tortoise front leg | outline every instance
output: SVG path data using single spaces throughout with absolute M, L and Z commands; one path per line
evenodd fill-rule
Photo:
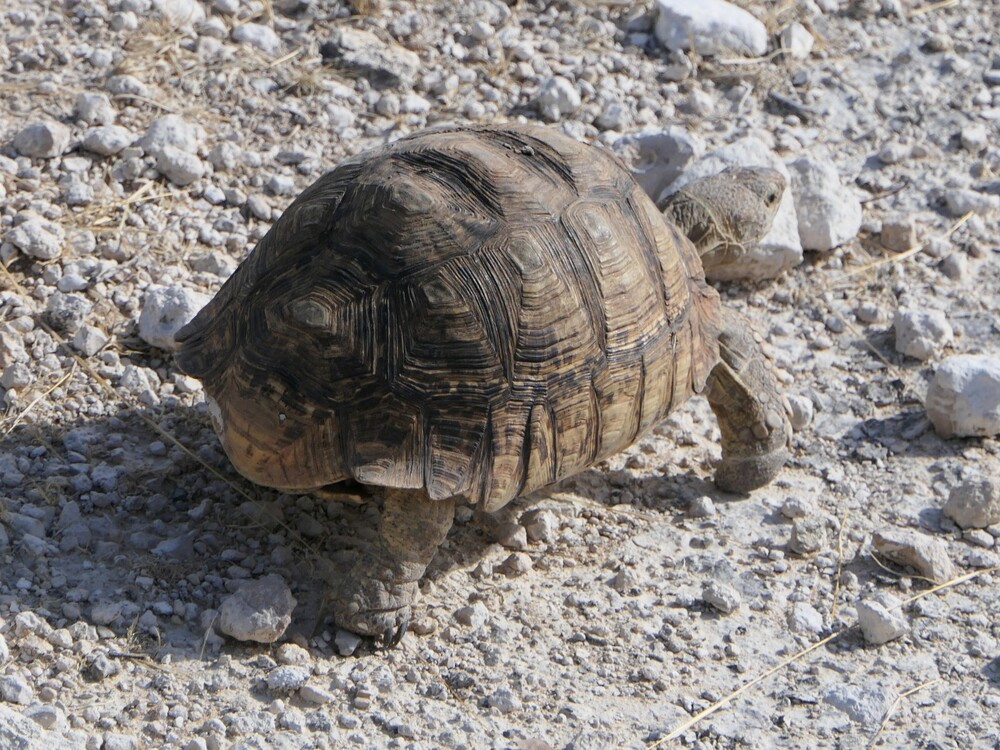
M 454 519 L 455 499 L 432 501 L 423 490 L 385 488 L 377 540 L 363 552 L 335 593 L 334 619 L 338 626 L 363 635 L 371 636 L 388 645 L 395 645 L 406 631 L 419 582 L 439 546 L 445 539 Z
M 791 428 L 780 386 L 748 322 L 734 311 L 724 311 L 722 328 L 719 336 L 720 360 L 709 376 L 705 393 L 719 422 L 722 438 L 723 460 L 715 475 L 715 483 L 722 490 L 737 493 L 745 493 L 769 483 L 787 462 Z

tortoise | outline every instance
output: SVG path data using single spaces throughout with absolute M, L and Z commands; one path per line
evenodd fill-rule
M 443 128 L 420 132 L 347 160 L 309 186 L 280 217 L 210 303 L 178 333 L 177 365 L 202 381 L 215 430 L 235 469 L 256 483 L 290 492 L 318 492 L 345 479 L 376 486 L 382 504 L 377 537 L 331 594 L 334 621 L 345 629 L 393 642 L 405 631 L 418 582 L 453 522 L 456 501 L 491 510 L 583 470 L 630 445 L 693 394 L 705 393 L 721 428 L 722 458 L 714 479 L 720 489 L 744 494 L 771 481 L 786 462 L 790 428 L 780 387 L 747 321 L 721 306 L 718 293 L 707 284 L 695 244 L 649 199 L 615 155 L 538 125 Z M 778 173 L 751 174 L 768 225 L 783 188 Z

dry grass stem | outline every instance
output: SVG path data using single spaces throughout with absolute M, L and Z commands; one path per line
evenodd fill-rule
M 835 284 L 843 282 L 846 278 L 887 265 L 901 262 L 922 251 L 927 242 L 924 242 L 890 257 L 871 262 L 862 266 L 845 271 L 840 279 Z M 973 212 L 968 212 L 954 223 L 948 230 L 937 237 L 939 239 L 947 239 L 969 220 L 973 216 Z
M 43 321 L 38 321 L 38 325 L 50 335 L 73 359 L 74 363 L 69 372 L 20 414 L 13 424 L 1 434 L 6 435 L 15 428 L 22 417 L 49 393 L 71 377 L 78 366 L 114 400 L 122 401 L 121 397 L 111 384 L 71 348 L 67 344 L 63 337 Z M 175 446 L 212 475 L 226 483 L 233 491 L 257 507 L 260 502 L 230 478 L 204 460 L 172 434 L 142 412 L 135 412 L 136 416 L 152 430 Z M 302 537 L 299 532 L 283 521 L 279 521 L 278 525 L 288 534 L 290 538 L 311 554 L 318 555 L 318 551 Z M 2 263 L 0 269 L 20 294 L 27 296 L 27 292 Z M 253 525 L 260 526 L 259 522 L 251 518 Z
M 934 2 L 911 11 L 910 16 L 917 16 L 959 4 L 960 0 L 941 0 L 938 2 Z
M 874 747 L 879 737 L 887 725 L 889 720 L 903 699 L 929 686 L 944 680 L 939 677 L 927 681 L 908 690 L 898 695 L 888 709 L 878 728 L 867 745 L 869 749 Z
M 839 525 L 837 548 L 838 552 L 838 558 L 836 575 L 834 583 L 833 598 L 829 617 L 832 623 L 836 616 L 839 604 L 839 598 L 841 583 L 841 577 L 843 569 L 843 544 L 844 532 L 849 515 L 849 509 L 845 509 Z
M 75 362 L 68 372 L 41 394 L 34 399 L 19 413 L 15 417 L 8 426 L 4 428 L 1 434 L 5 436 L 15 429 L 23 420 L 38 404 L 42 402 L 54 391 L 70 380 L 75 373 L 76 367 Z M 0 265 L 8 277 L 12 278 L 6 268 Z

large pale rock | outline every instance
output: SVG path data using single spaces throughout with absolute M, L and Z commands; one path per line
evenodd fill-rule
M 860 201 L 842 182 L 834 164 L 827 160 L 804 154 L 788 163 L 791 176 L 791 190 L 794 197 L 798 221 L 798 231 L 802 247 L 809 250 L 828 251 L 854 238 L 860 229 L 862 220 L 862 207 Z
M 57 258 L 61 255 L 63 247 L 63 237 L 61 228 L 52 222 L 42 219 L 30 219 L 15 227 L 7 233 L 5 239 L 20 250 L 26 255 L 42 260 L 51 260 Z
M 238 640 L 272 643 L 282 635 L 291 621 L 291 614 L 297 602 L 286 583 L 280 576 L 273 574 L 247 583 L 224 600 L 220 608 L 218 624 L 220 631 Z
M 751 14 L 724 0 L 656 0 L 657 17 L 654 31 L 657 39 L 666 47 L 673 50 L 688 50 L 692 48 L 700 55 L 711 56 L 729 53 L 753 56 L 760 56 L 766 53 L 768 37 L 766 27 Z
M 687 167 L 704 152 L 703 140 L 680 127 L 671 126 L 665 129 L 649 129 L 621 136 L 614 141 L 612 148 L 629 166 L 633 176 L 650 198 L 656 201 L 669 185 L 680 178 Z
M 938 367 L 927 393 L 925 407 L 929 417 L 939 435 L 943 437 L 988 437 L 1000 434 L 1000 357 L 983 355 L 957 355 L 945 359 Z
M 552 76 L 541 86 L 536 103 L 539 111 L 543 118 L 550 122 L 556 122 L 576 112 L 581 104 L 581 96 L 572 82 L 561 76 Z
M 138 323 L 140 338 L 152 345 L 163 349 L 174 350 L 177 346 L 173 336 L 196 315 L 198 311 L 208 303 L 210 297 L 187 289 L 177 284 L 169 286 L 152 286 L 145 291 L 143 307 Z
M 245 23 L 234 28 L 232 32 L 233 40 L 256 48 L 269 55 L 278 55 L 281 51 L 282 47 L 280 39 L 272 28 L 263 24 L 251 23 Z
M 860 600 L 857 604 L 858 622 L 867 643 L 874 645 L 880 645 L 900 637 L 909 631 L 909 623 L 899 608 L 900 602 L 886 593 L 873 599 Z
M 963 482 L 952 489 L 943 508 L 943 514 L 964 529 L 973 528 L 983 528 L 1000 523 L 1000 480 L 988 478 Z
M 158 156 L 168 147 L 172 147 L 184 152 L 192 153 L 196 152 L 199 144 L 204 135 L 204 130 L 198 125 L 188 121 L 178 115 L 168 114 L 154 119 L 138 144 L 147 154 Z
M 944 583 L 953 577 L 953 567 L 945 545 L 942 541 L 917 531 L 887 527 L 873 532 L 872 546 L 875 550 L 888 559 L 900 565 L 913 568 L 923 577 L 937 583 Z
M 718 267 L 706 275 L 712 280 L 762 280 L 776 277 L 803 261 L 802 246 L 799 241 L 796 208 L 790 189 L 783 196 L 770 231 L 756 247 L 752 247 L 737 263 Z M 760 139 L 748 137 L 710 152 L 696 161 L 656 199 L 657 205 L 661 207 L 668 196 L 694 181 L 720 172 L 729 167 L 769 167 L 777 170 L 790 182 L 789 169 Z
M 43 120 L 31 123 L 16 134 L 13 140 L 13 147 L 21 155 L 33 158 L 52 158 L 60 155 L 66 151 L 69 145 L 70 137 L 70 131 L 68 127 L 58 122 L 50 120 Z
M 896 313 L 894 321 L 895 337 L 895 345 L 898 352 L 922 360 L 927 360 L 939 354 L 944 347 L 952 341 L 954 333 L 943 311 L 900 308 Z

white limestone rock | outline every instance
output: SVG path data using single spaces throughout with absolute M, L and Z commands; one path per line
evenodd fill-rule
M 914 530 L 886 527 L 873 532 L 872 547 L 884 557 L 897 564 L 915 569 L 919 575 L 936 583 L 944 583 L 952 578 L 954 569 L 943 541 Z
M 26 255 L 42 260 L 53 260 L 61 255 L 63 247 L 63 238 L 61 229 L 53 223 L 42 219 L 29 219 L 15 227 L 6 234 L 5 240 L 20 250 Z
M 84 135 L 82 146 L 89 151 L 104 156 L 110 156 L 118 153 L 130 145 L 135 139 L 135 135 L 124 127 L 113 125 L 106 125 L 90 128 Z
M 324 60 L 349 70 L 365 78 L 373 88 L 381 90 L 385 89 L 412 86 L 421 64 L 420 57 L 414 52 L 397 45 L 389 46 L 372 33 L 347 27 L 341 27 L 334 32 L 330 39 L 320 46 L 320 52 Z
M 189 185 L 202 177 L 205 171 L 204 164 L 196 154 L 187 152 L 167 144 L 157 153 L 156 167 L 157 171 L 175 185 L 182 187 Z
M 272 28 L 263 24 L 251 23 L 245 23 L 233 28 L 232 37 L 234 41 L 251 46 L 269 55 L 276 56 L 281 52 L 282 47 L 281 40 Z
M 251 641 L 263 643 L 273 643 L 284 633 L 291 621 L 291 613 L 297 603 L 285 581 L 279 575 L 271 574 L 256 580 L 246 582 L 242 587 L 223 601 L 219 613 L 218 626 L 222 633 L 241 641 Z M 291 667 L 280 667 L 285 670 L 303 668 Z
M 541 87 L 536 102 L 539 112 L 543 118 L 551 122 L 556 122 L 576 112 L 581 104 L 581 97 L 574 84 L 563 76 L 552 76 L 546 80 Z
M 860 229 L 862 221 L 862 207 L 858 198 L 843 184 L 835 165 L 828 160 L 809 155 L 803 155 L 789 162 L 791 192 L 794 197 L 798 223 L 798 232 L 802 247 L 808 250 L 828 251 L 854 238 Z
M 857 603 L 858 622 L 867 643 L 874 645 L 881 645 L 904 635 L 910 630 L 909 623 L 899 608 L 899 601 L 887 594 L 883 594 L 875 598 L 862 600 Z
M 68 149 L 70 138 L 70 129 L 61 123 L 50 120 L 42 120 L 31 123 L 18 132 L 13 139 L 13 147 L 19 154 L 32 158 L 51 158 L 59 156 Z
M 204 130 L 198 125 L 188 121 L 178 115 L 168 114 L 154 119 L 138 144 L 148 155 L 157 156 L 167 147 L 172 147 L 184 152 L 195 153 L 201 141 L 204 137 Z
M 700 138 L 677 126 L 671 126 L 665 129 L 651 128 L 621 136 L 614 141 L 612 148 L 629 166 L 633 176 L 650 198 L 656 201 L 672 183 L 680 178 L 684 170 L 704 153 L 704 143 Z
M 952 489 L 943 508 L 943 514 L 964 529 L 984 529 L 1000 522 L 1000 480 L 988 477 L 964 482 Z
M 197 0 L 152 0 L 153 9 L 159 13 L 163 18 L 181 28 L 189 28 L 198 23 L 205 20 L 206 16 L 204 8 Z
M 922 360 L 927 360 L 936 356 L 953 340 L 954 334 L 952 328 L 943 312 L 936 310 L 920 310 L 901 308 L 896 313 L 894 322 L 896 350 L 905 355 Z
M 670 50 L 689 50 L 692 46 L 699 55 L 709 56 L 728 54 L 737 54 L 751 56 L 761 56 L 767 52 L 768 33 L 765 26 L 751 14 L 724 0 L 656 0 L 657 16 L 654 31 L 656 38 Z
M 927 413 L 938 434 L 944 437 L 990 437 L 1000 434 L 1000 357 L 984 355 L 956 355 L 946 359 L 939 365 L 929 388 L 925 402 Z
M 196 315 L 199 310 L 207 304 L 210 298 L 206 295 L 194 292 L 176 284 L 169 286 L 152 286 L 147 289 L 144 297 L 143 308 L 138 321 L 139 336 L 150 345 L 169 350 L 178 348 L 173 336 Z

